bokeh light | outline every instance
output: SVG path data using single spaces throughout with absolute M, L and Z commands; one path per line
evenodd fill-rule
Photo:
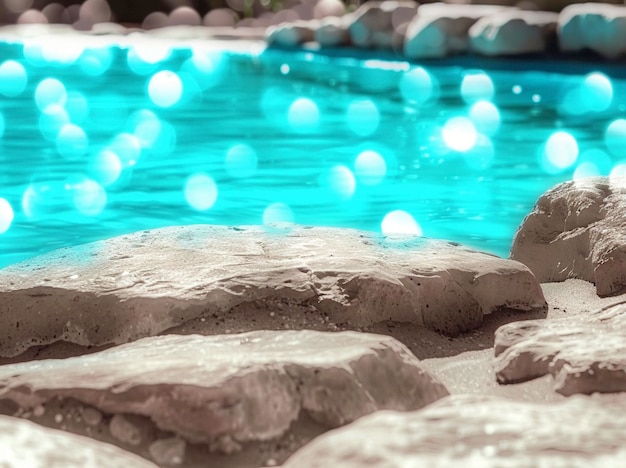
M 131 114 L 127 120 L 126 127 L 128 131 L 136 136 L 142 148 L 151 148 L 158 139 L 162 129 L 161 121 L 155 113 L 146 109 L 142 109 Z
M 92 157 L 89 162 L 88 170 L 91 177 L 104 187 L 107 187 L 117 182 L 122 172 L 122 164 L 117 154 L 108 150 L 103 150 Z
M 131 71 L 138 75 L 147 75 L 152 73 L 158 68 L 159 64 L 163 62 L 169 58 L 172 52 L 170 47 L 165 43 L 155 40 L 151 41 L 136 41 L 133 46 L 127 51 L 127 63 Z
M 113 55 L 110 47 L 99 47 L 97 48 L 88 48 L 84 50 L 78 60 L 78 65 L 84 74 L 95 77 L 103 75 L 110 68 L 113 61 Z
M 0 65 L 0 93 L 5 96 L 10 97 L 15 97 L 20 95 L 26 88 L 28 77 L 26 70 L 23 65 L 16 61 L 11 60 L 7 60 Z
M 442 130 L 443 141 L 447 147 L 455 151 L 462 152 L 466 152 L 473 148 L 477 141 L 478 137 L 478 132 L 473 122 L 469 118 L 463 117 L 453 117 L 446 122 Z
M 118 158 L 123 168 L 135 166 L 141 155 L 142 146 L 140 140 L 135 135 L 127 133 L 121 133 L 116 135 L 108 147 L 108 150 L 114 153 Z
M 63 157 L 69 159 L 73 159 L 81 157 L 87 152 L 89 145 L 88 137 L 82 128 L 73 124 L 65 124 L 60 130 L 56 139 L 56 144 L 57 152 Z
M 622 178 L 626 178 L 626 162 L 621 162 L 623 163 L 616 164 L 612 170 L 611 171 L 609 177 L 611 181 Z
M 80 57 L 84 50 L 84 46 L 83 41 L 77 40 L 70 40 L 66 37 L 60 36 L 48 35 L 41 45 L 41 53 L 42 57 L 48 65 L 67 66 L 74 64 Z
M 573 166 L 577 161 L 579 153 L 579 147 L 577 141 L 573 135 L 565 131 L 556 131 L 548 139 L 542 149 L 540 157 L 540 165 L 545 172 L 553 174 L 563 171 Z
M 596 167 L 599 175 L 607 176 L 613 168 L 613 163 L 609 155 L 601 149 L 597 148 L 591 148 L 582 152 L 579 156 L 577 161 L 579 165 L 588 163 Z
M 421 67 L 417 67 L 405 73 L 404 73 L 399 82 L 399 87 L 401 94 L 405 101 L 416 104 L 420 106 L 430 103 L 436 100 L 437 96 L 438 85 L 434 77 L 425 69 Z
M 211 208 L 216 202 L 218 195 L 218 188 L 213 178 L 203 173 L 197 173 L 190 176 L 186 181 L 184 188 L 184 195 L 187 202 L 192 208 L 198 211 L 205 211 Z
M 89 179 L 84 179 L 72 187 L 73 191 L 73 203 L 75 208 L 83 215 L 92 217 L 100 214 L 106 206 L 107 202 L 107 194 L 104 188 L 96 181 Z
M 286 204 L 282 202 L 277 202 L 271 204 L 264 209 L 262 216 L 262 221 L 264 225 L 283 223 L 293 223 L 295 218 L 292 209 Z
M 387 165 L 385 160 L 381 154 L 373 150 L 366 150 L 360 153 L 359 153 L 355 160 L 354 165 L 355 174 L 359 183 L 370 186 L 377 185 L 381 183 L 387 173 Z
M 347 124 L 351 131 L 360 136 L 366 137 L 372 135 L 377 129 L 380 123 L 380 113 L 375 103 L 369 99 L 364 99 L 351 102 L 347 111 Z
M 472 104 L 478 101 L 485 100 L 489 101 L 494 97 L 495 91 L 494 83 L 487 73 L 480 71 L 473 71 L 465 74 L 461 83 L 461 95 L 464 101 L 469 104 Z
M 14 211 L 10 203 L 4 198 L 0 198 L 0 234 L 3 234 L 8 231 L 14 219 Z
M 356 187 L 356 180 L 352 171 L 347 167 L 343 165 L 338 165 L 331 168 L 325 176 L 324 182 L 332 193 L 341 199 L 344 200 L 350 199 L 354 195 Z
M 605 74 L 597 72 L 589 74 L 584 78 L 581 91 L 582 105 L 583 103 L 584 108 L 590 111 L 601 112 L 607 109 L 611 106 L 613 98 L 613 86 L 611 81 Z
M 192 57 L 186 60 L 181 67 L 181 71 L 188 73 L 192 76 L 202 91 L 212 88 L 222 80 L 224 70 L 226 65 L 226 57 L 222 52 L 218 51 L 204 50 L 197 47 L 193 49 Z
M 493 136 L 497 132 L 500 127 L 501 121 L 500 113 L 497 107 L 489 101 L 482 100 L 473 104 L 470 109 L 469 114 L 470 119 L 472 120 L 478 132 L 482 133 L 489 136 Z
M 66 102 L 67 98 L 67 91 L 64 85 L 58 80 L 54 78 L 46 78 L 37 85 L 35 92 L 35 99 L 38 109 L 42 111 L 51 105 L 55 104 L 63 106 Z
M 251 177 L 256 172 L 258 161 L 258 157 L 256 151 L 250 146 L 246 144 L 237 144 L 228 149 L 225 160 L 226 171 L 231 177 L 240 178 L 244 178 Z
M 296 131 L 301 133 L 305 133 L 313 131 L 319 126 L 320 118 L 320 113 L 317 104 L 310 99 L 306 98 L 298 98 L 289 106 L 287 118 L 290 126 Z
M 166 108 L 172 107 L 180 101 L 183 93 L 183 84 L 180 78 L 176 73 L 166 70 L 157 73 L 150 78 L 147 89 L 149 97 L 152 102 L 159 107 Z
M 619 158 L 626 157 L 626 119 L 616 119 L 609 124 L 605 131 L 604 140 L 607 147 L 611 154 Z
M 70 123 L 70 118 L 65 108 L 57 104 L 53 104 L 46 107 L 40 115 L 38 125 L 40 131 L 44 138 L 50 141 L 56 141 L 57 136 L 63 126 Z
M 386 236 L 404 236 L 408 235 L 415 236 L 422 236 L 423 234 L 422 229 L 412 215 L 403 210 L 395 210 L 386 214 L 383 219 L 381 225 L 382 233 Z
M 598 167 L 593 162 L 587 161 L 588 162 L 583 162 L 577 165 L 576 169 L 574 171 L 572 178 L 574 180 L 579 180 L 588 177 L 593 177 L 601 175 Z
M 77 125 L 82 124 L 86 119 L 89 113 L 89 104 L 87 98 L 83 93 L 76 91 L 68 91 L 66 102 L 64 106 L 71 122 Z

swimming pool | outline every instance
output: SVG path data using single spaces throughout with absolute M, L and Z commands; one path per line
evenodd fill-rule
M 174 47 L 164 42 L 128 42 L 120 46 L 88 46 L 75 39 L 49 39 L 0 44 L 0 134 L 0 267 L 52 249 L 160 226 L 199 223 L 236 225 L 281 222 L 348 227 L 387 232 L 401 231 L 457 241 L 506 257 L 515 230 L 541 193 L 558 182 L 587 175 L 624 173 L 626 164 L 626 85 L 624 78 L 588 63 L 559 72 L 525 62 L 448 60 L 418 64 L 348 52 L 264 50 L 258 43 L 198 43 L 193 47 Z

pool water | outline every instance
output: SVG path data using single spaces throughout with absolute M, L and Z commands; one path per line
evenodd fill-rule
M 526 64 L 524 72 L 512 62 L 486 61 L 482 64 L 447 61 L 411 64 L 389 58 L 376 60 L 362 54 L 267 50 L 253 43 L 246 47 L 215 43 L 175 49 L 160 42 L 91 47 L 66 38 L 63 46 L 48 40 L 0 44 L 0 233 L 0 267 L 53 249 L 154 227 L 199 223 L 238 225 L 283 222 L 356 228 L 390 233 L 403 232 L 453 240 L 506 257 L 516 228 L 541 193 L 558 182 L 589 175 L 626 173 L 626 88 L 626 80 L 588 64 L 559 73 Z

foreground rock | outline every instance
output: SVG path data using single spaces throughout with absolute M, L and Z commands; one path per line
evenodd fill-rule
M 626 420 L 622 408 L 611 409 L 586 398 L 578 397 L 559 404 L 547 405 L 515 402 L 489 397 L 459 395 L 446 398 L 418 412 L 403 413 L 384 411 L 363 418 L 350 425 L 319 437 L 289 458 L 282 468 L 382 468 L 406 466 L 442 467 L 461 466 L 522 468 L 531 467 L 617 467 L 626 464 L 626 450 L 623 446 L 623 435 L 626 430 Z
M 71 430 L 116 443 L 129 450 L 163 463 L 161 446 L 169 446 L 181 464 L 190 463 L 204 451 L 243 455 L 230 461 L 235 466 L 260 466 L 264 461 L 262 453 L 250 454 L 248 448 L 265 442 L 265 457 L 284 457 L 284 442 L 305 417 L 319 426 L 317 432 L 349 423 L 362 416 L 381 409 L 412 410 L 420 408 L 448 394 L 444 386 L 421 369 L 418 361 L 403 344 L 390 337 L 355 332 L 329 333 L 309 331 L 258 332 L 210 337 L 172 335 L 148 338 L 90 355 L 62 360 L 48 360 L 0 367 L 0 401 L 14 413 L 56 427 L 73 424 Z M 300 443 L 291 437 L 291 451 Z M 81 425 L 72 414 L 80 414 Z
M 525 264 L 533 271 L 540 282 L 562 281 L 569 278 L 579 278 L 595 283 L 598 295 L 605 296 L 620 293 L 626 286 L 626 179 L 599 177 L 563 183 L 553 188 L 541 196 L 533 210 L 522 223 L 515 237 L 510 257 Z
M 550 373 L 555 378 L 555 391 L 565 395 L 579 393 L 590 394 L 596 392 L 608 393 L 613 392 L 626 392 L 626 303 L 616 305 L 612 305 L 592 313 L 578 315 L 561 319 L 539 320 L 511 323 L 501 327 L 496 331 L 495 348 L 495 370 L 498 381 L 502 383 L 512 383 L 530 380 Z
M 94 441 L 81 436 L 43 427 L 31 422 L 11 417 L 0 416 L 0 466 L 8 468 L 19 468 L 23 467 L 40 468 L 58 467 L 71 468 L 157 468 L 154 464 L 114 446 Z
M 283 232 L 272 232 L 260 227 L 231 228 L 223 226 L 198 225 L 145 231 L 53 252 L 0 271 L 0 356 L 17 355 L 30 347 L 62 340 L 84 346 L 124 342 L 159 333 L 193 320 L 220 320 L 247 304 L 271 303 L 286 321 L 295 308 L 306 308 L 308 316 L 327 317 L 331 323 L 346 323 L 355 328 L 386 321 L 408 322 L 451 335 L 479 327 L 484 315 L 507 309 L 536 312 L 547 308 L 541 288 L 530 271 L 520 263 L 477 252 L 454 244 L 415 237 L 402 240 L 386 240 L 377 234 L 344 229 L 299 227 Z M 251 310 L 239 327 L 244 331 L 260 328 Z

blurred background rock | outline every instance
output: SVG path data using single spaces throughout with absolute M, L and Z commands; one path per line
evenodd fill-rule
M 27 23 L 55 23 L 72 24 L 78 29 L 87 30 L 97 23 L 115 22 L 152 29 L 165 26 L 181 25 L 232 26 L 267 26 L 293 20 L 319 18 L 329 16 L 340 16 L 345 12 L 353 11 L 364 0 L 101 0 L 0 0 L 0 24 Z M 589 2 L 594 0 L 444 0 L 448 3 L 467 4 L 514 5 L 526 9 L 535 9 L 553 11 L 559 11 L 566 6 L 575 3 Z M 625 0 L 604 0 L 596 3 L 624 4 Z M 432 3 L 438 0 L 424 0 L 418 3 Z

